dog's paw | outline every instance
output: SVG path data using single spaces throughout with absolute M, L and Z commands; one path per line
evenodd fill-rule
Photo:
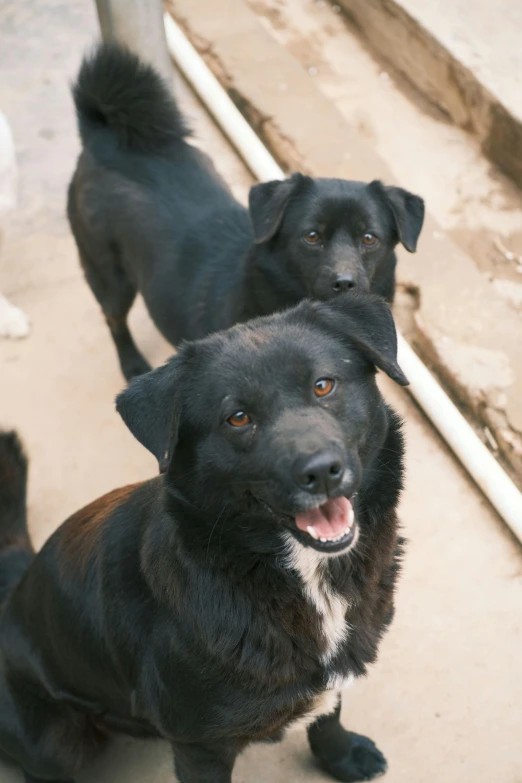
M 387 763 L 384 756 L 372 740 L 366 737 L 350 732 L 350 743 L 347 755 L 337 759 L 318 758 L 321 767 L 334 778 L 345 783 L 355 783 L 359 781 L 368 781 L 383 775 L 387 769 Z
M 30 322 L 28 316 L 21 310 L 17 307 L 13 305 L 4 297 L 0 295 L 0 336 L 3 337 L 19 339 L 28 336 L 30 329 Z

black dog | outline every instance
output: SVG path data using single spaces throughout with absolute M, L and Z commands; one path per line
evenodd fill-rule
M 170 93 L 157 74 L 128 51 L 114 46 L 102 46 L 82 67 L 73 91 L 84 149 L 69 189 L 68 213 L 85 275 L 106 317 L 117 348 L 122 371 L 128 379 L 151 368 L 136 348 L 127 325 L 127 315 L 139 290 L 156 325 L 173 346 L 183 339 L 194 339 L 257 316 L 279 311 L 308 297 L 324 301 L 354 286 L 393 301 L 396 259 L 394 248 L 399 240 L 411 252 L 415 251 L 424 216 L 423 199 L 396 187 L 332 179 L 316 179 L 296 173 L 287 180 L 263 183 L 250 189 L 249 212 L 236 201 L 206 155 L 187 142 L 188 128 Z
M 4 594 L 12 587 L 0 618 L 0 750 L 24 766 L 26 781 L 71 780 L 113 733 L 166 738 L 172 745 L 181 783 L 229 783 L 236 755 L 251 742 L 280 739 L 291 725 L 308 725 L 312 752 L 324 769 L 341 781 L 369 780 L 386 770 L 385 759 L 371 740 L 345 730 L 340 723 L 340 688 L 375 660 L 380 639 L 392 619 L 394 587 L 401 555 L 396 508 L 402 482 L 402 443 L 399 418 L 385 405 L 374 380 L 377 366 L 402 385 L 407 382 L 396 362 L 396 337 L 389 307 L 378 297 L 354 293 L 326 303 L 303 302 L 293 310 L 260 319 L 185 345 L 168 364 L 137 379 L 118 398 L 117 408 L 133 434 L 163 463 L 167 472 L 149 481 L 115 490 L 74 515 L 59 528 L 35 558 L 19 584 L 14 586 L 30 556 L 23 505 L 24 462 L 12 435 L 0 439 L 1 572 Z

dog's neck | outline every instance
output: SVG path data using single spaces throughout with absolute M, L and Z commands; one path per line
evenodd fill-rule
M 297 305 L 301 300 L 307 296 L 307 291 L 299 280 L 294 276 L 282 273 L 281 266 L 285 259 L 275 259 L 274 254 L 269 252 L 266 245 L 252 245 L 245 266 L 243 281 L 243 310 L 240 321 L 268 314 Z M 280 260 L 281 264 L 276 262 Z
M 187 526 L 199 522 L 199 517 L 176 503 L 174 513 L 171 499 L 166 500 L 169 510 L 159 515 L 144 537 L 141 556 L 142 573 L 157 602 L 183 615 L 186 607 L 191 628 L 225 665 L 243 666 L 241 651 L 244 639 L 251 639 L 252 652 L 267 659 L 259 672 L 279 671 L 279 688 L 298 676 L 319 687 L 325 677 L 364 673 L 367 663 L 373 659 L 380 632 L 376 632 L 370 642 L 356 631 L 370 624 L 387 625 L 391 619 L 393 591 L 400 543 L 397 534 L 397 521 L 394 509 L 367 509 L 359 520 L 363 533 L 355 550 L 339 557 L 327 557 L 299 543 L 289 531 L 281 528 L 270 553 L 229 546 L 231 538 L 220 541 L 219 520 L 199 538 L 187 534 Z M 269 676 L 263 687 L 275 687 Z

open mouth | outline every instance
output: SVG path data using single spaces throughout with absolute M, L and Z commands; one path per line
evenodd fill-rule
M 301 540 L 316 549 L 324 552 L 337 553 L 344 551 L 354 545 L 357 537 L 357 525 L 355 521 L 355 515 L 351 501 L 344 496 L 331 499 L 319 506 L 305 512 L 298 513 L 295 517 L 295 521 L 297 529 L 301 535 L 298 536 Z

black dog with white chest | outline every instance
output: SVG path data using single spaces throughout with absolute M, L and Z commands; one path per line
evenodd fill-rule
M 372 741 L 341 727 L 339 690 L 376 659 L 379 642 L 393 615 L 393 597 L 401 550 L 396 509 L 402 484 L 402 442 L 399 419 L 384 402 L 376 383 L 376 367 L 403 385 L 407 382 L 396 361 L 396 332 L 389 308 L 379 297 L 351 292 L 326 303 L 305 301 L 292 310 L 262 318 L 184 345 L 168 364 L 134 380 L 118 399 L 117 408 L 133 434 L 158 458 L 165 471 L 154 479 L 113 491 L 70 517 L 34 557 L 27 536 L 24 505 L 25 461 L 13 435 L 0 436 L 0 751 L 23 766 L 26 782 L 71 781 L 115 733 L 167 739 L 173 748 L 177 773 L 181 783 L 230 783 L 236 755 L 252 742 L 281 739 L 292 726 L 307 725 L 312 753 L 322 768 L 340 781 L 370 780 L 386 770 L 385 759 Z
M 127 380 L 151 368 L 135 346 L 126 319 L 137 292 L 141 293 L 154 323 L 170 343 L 177 346 L 182 339 L 196 339 L 223 328 L 295 305 L 304 298 L 327 300 L 351 288 L 378 293 L 391 302 L 394 294 L 397 241 L 414 253 L 423 222 L 424 206 L 422 199 L 398 187 L 336 179 L 315 179 L 298 173 L 285 180 L 258 184 L 250 190 L 248 211 L 236 201 L 207 156 L 188 142 L 189 130 L 171 94 L 158 75 L 129 52 L 114 45 L 102 45 L 82 66 L 73 90 L 83 147 L 69 190 L 68 215 L 86 278 L 104 313 L 117 348 L 121 368 Z

